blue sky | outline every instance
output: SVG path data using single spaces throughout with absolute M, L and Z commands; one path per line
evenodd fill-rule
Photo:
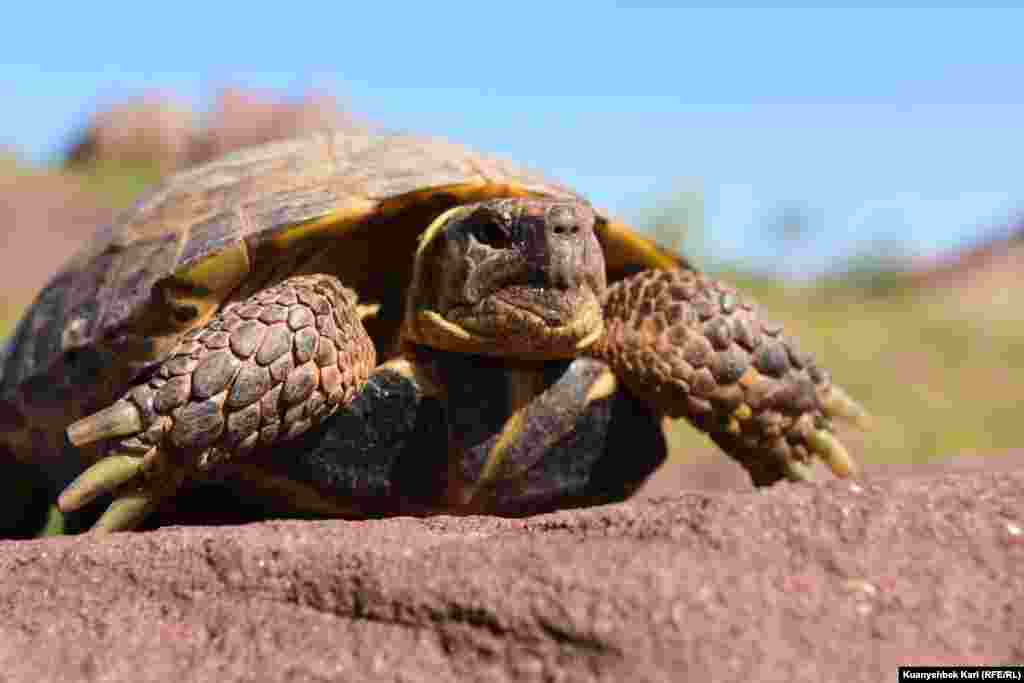
M 766 219 L 788 204 L 806 206 L 820 219 L 822 235 L 786 262 L 791 273 L 817 271 L 872 240 L 902 240 L 922 254 L 946 250 L 996 228 L 1024 206 L 1024 52 L 1020 48 L 1021 9 L 688 9 L 668 3 L 589 2 L 450 3 L 90 2 L 59 8 L 49 3 L 17 3 L 6 9 L 0 52 L 0 142 L 37 161 L 55 158 L 71 133 L 99 106 L 153 88 L 172 92 L 202 108 L 222 84 L 275 88 L 298 95 L 311 87 L 330 90 L 358 113 L 389 128 L 444 136 L 539 167 L 575 185 L 596 203 L 628 216 L 676 190 L 703 190 L 712 250 L 724 259 L 763 259 L 773 248 L 761 235 Z

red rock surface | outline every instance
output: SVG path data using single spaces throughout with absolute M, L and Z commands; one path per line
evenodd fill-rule
M 520 520 L 471 517 L 367 521 L 277 522 L 235 527 L 183 527 L 112 537 L 0 542 L 0 679 L 7 681 L 166 681 L 357 680 L 361 681 L 544 680 L 894 681 L 898 664 L 989 664 L 1024 661 L 1024 457 L 929 468 L 896 477 L 870 476 L 858 483 L 831 481 L 816 485 L 779 485 L 767 491 L 690 492 Z M 667 470 L 667 487 L 687 487 L 687 467 Z

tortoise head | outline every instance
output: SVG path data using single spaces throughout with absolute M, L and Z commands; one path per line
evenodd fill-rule
M 533 198 L 495 199 L 461 206 L 441 214 L 422 235 L 415 259 L 403 328 L 403 340 L 409 342 L 455 352 L 536 359 L 573 357 L 600 337 L 604 329 L 601 301 L 606 285 L 605 261 L 595 231 L 596 215 L 585 202 Z

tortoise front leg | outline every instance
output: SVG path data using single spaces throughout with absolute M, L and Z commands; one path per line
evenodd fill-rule
M 296 276 L 258 293 L 244 301 L 233 303 L 202 327 L 189 332 L 150 379 L 134 387 L 113 405 L 69 426 L 68 439 L 77 446 L 110 439 L 107 455 L 83 473 L 60 494 L 58 505 L 62 512 L 75 511 L 102 494 L 112 493 L 115 499 L 93 528 L 100 531 L 126 530 L 138 526 L 161 502 L 174 494 L 186 479 L 201 477 L 216 464 L 241 458 L 257 448 L 295 438 L 352 400 L 375 366 L 375 350 L 359 318 L 354 294 L 331 275 Z
M 605 298 L 606 336 L 594 346 L 593 353 L 608 362 L 630 390 L 670 417 L 684 417 L 711 437 L 717 445 L 746 468 L 756 485 L 768 485 L 780 479 L 809 480 L 812 457 L 820 457 L 837 476 L 846 477 L 856 473 L 855 463 L 832 431 L 831 417 L 847 418 L 863 426 L 869 421 L 866 412 L 835 385 L 809 354 L 801 353 L 792 339 L 783 335 L 781 326 L 766 321 L 754 305 L 741 300 L 733 288 L 694 271 L 644 271 L 611 286 Z
M 667 452 L 660 416 L 647 403 L 622 390 L 606 363 L 592 358 L 509 365 L 505 360 L 421 349 L 377 367 L 352 403 L 297 439 L 229 465 L 235 481 L 264 506 L 282 503 L 281 512 L 360 518 L 391 515 L 468 514 L 526 515 L 567 507 L 625 500 L 663 462 Z

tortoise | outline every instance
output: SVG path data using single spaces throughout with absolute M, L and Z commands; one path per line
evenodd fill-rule
M 101 231 L 43 289 L 0 353 L 0 456 L 40 469 L 62 512 L 91 511 L 95 531 L 128 530 L 166 518 L 198 483 L 217 486 L 208 514 L 238 502 L 269 514 L 360 516 L 439 513 L 517 515 L 625 499 L 666 458 L 665 422 L 684 416 L 747 469 L 756 485 L 809 478 L 811 462 L 819 457 L 840 477 L 854 473 L 854 462 L 833 432 L 832 417 L 863 421 L 865 414 L 795 342 L 731 287 L 701 273 L 683 258 L 591 206 L 578 192 L 531 171 L 442 140 L 405 135 L 323 131 L 312 136 L 250 148 L 172 176 Z

